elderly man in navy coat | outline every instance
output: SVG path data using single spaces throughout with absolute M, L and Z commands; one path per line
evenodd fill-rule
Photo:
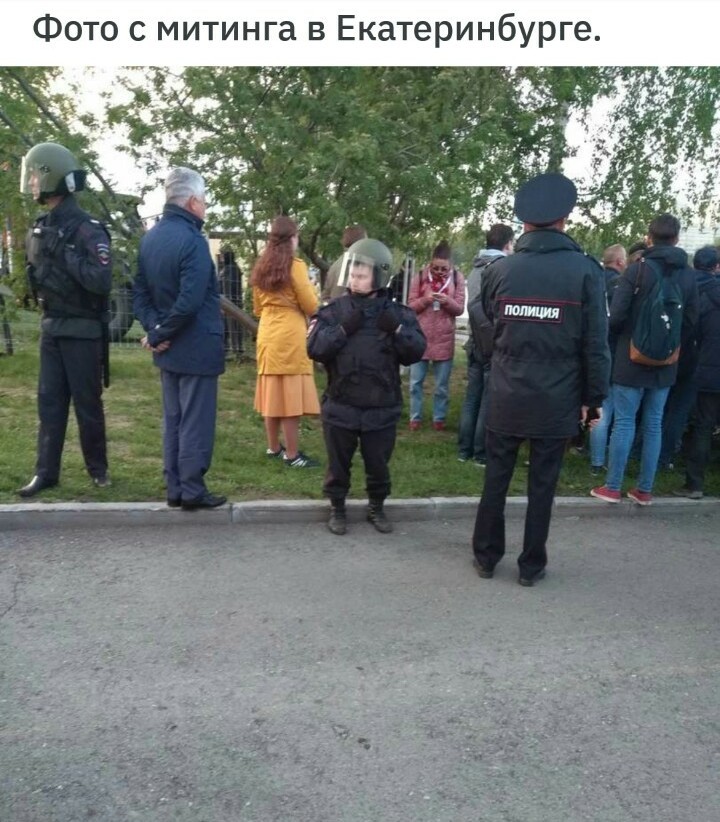
M 203 478 L 210 466 L 214 444 L 218 377 L 224 370 L 223 329 L 215 271 L 207 242 L 201 232 L 206 210 L 204 179 L 194 170 L 178 167 L 171 170 L 165 184 L 166 201 L 162 218 L 142 239 L 134 288 L 133 310 L 146 332 L 143 346 L 152 351 L 155 364 L 161 371 L 164 419 L 164 470 L 168 506 L 191 510 L 221 506 L 227 499 L 210 493 Z

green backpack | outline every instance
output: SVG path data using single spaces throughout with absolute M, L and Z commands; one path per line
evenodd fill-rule
M 644 272 L 648 270 L 653 278 L 652 287 L 642 301 L 633 327 L 630 342 L 630 361 L 643 365 L 661 367 L 675 363 L 679 359 L 683 308 L 683 296 L 675 269 L 669 275 L 659 271 L 651 261 L 641 258 L 639 262 L 639 267 L 634 294 L 637 295 L 640 289 Z

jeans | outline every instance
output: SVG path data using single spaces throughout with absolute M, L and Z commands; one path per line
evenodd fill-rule
M 657 468 L 661 446 L 663 410 L 670 388 L 646 388 L 632 387 L 614 384 L 611 389 L 615 414 L 612 434 L 610 439 L 608 471 L 605 486 L 610 489 L 620 491 L 629 454 L 635 433 L 637 411 L 642 407 L 642 415 L 641 424 L 643 437 L 640 459 L 640 473 L 638 478 L 637 487 L 640 491 L 651 493 Z
M 433 361 L 433 372 L 435 387 L 433 398 L 433 422 L 445 421 L 447 414 L 449 395 L 449 381 L 453 363 L 453 359 L 439 361 Z M 410 366 L 410 421 L 418 421 L 422 420 L 423 384 L 431 361 L 422 360 Z
M 458 437 L 458 456 L 468 459 L 485 460 L 486 456 L 485 447 L 485 420 L 487 409 L 487 388 L 489 377 L 489 368 L 483 367 L 482 363 L 477 360 L 472 352 L 468 355 L 467 386 L 460 417 Z
M 596 467 L 601 467 L 605 466 L 608 438 L 614 414 L 614 406 L 611 392 L 607 398 L 603 401 L 601 418 L 594 427 L 591 427 L 589 437 L 591 466 Z

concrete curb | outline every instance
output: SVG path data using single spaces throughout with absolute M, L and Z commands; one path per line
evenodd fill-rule
M 327 501 L 309 500 L 256 500 L 226 504 L 218 509 L 187 512 L 177 509 L 170 509 L 162 502 L 92 503 L 29 503 L 0 505 L 0 530 L 66 526 L 80 527 L 176 524 L 181 521 L 185 524 L 280 524 L 322 522 L 328 517 Z M 555 499 L 554 516 L 579 517 L 685 514 L 707 514 L 720 512 L 720 499 L 712 498 L 695 501 L 682 498 L 666 497 L 656 498 L 650 507 L 640 507 L 627 500 L 615 505 L 585 497 L 560 497 Z M 446 520 L 474 515 L 478 501 L 478 497 L 432 497 L 400 500 L 388 500 L 386 508 L 390 517 L 399 522 Z M 524 516 L 527 500 L 524 496 L 507 499 L 506 514 L 508 518 Z M 366 502 L 352 499 L 348 504 L 349 521 L 363 520 Z

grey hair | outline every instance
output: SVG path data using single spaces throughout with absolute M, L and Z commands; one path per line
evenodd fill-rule
M 185 205 L 191 196 L 200 198 L 204 196 L 205 192 L 205 183 L 203 177 L 197 172 L 191 169 L 184 167 L 175 167 L 170 172 L 165 182 L 165 192 L 166 202 L 181 206 Z

